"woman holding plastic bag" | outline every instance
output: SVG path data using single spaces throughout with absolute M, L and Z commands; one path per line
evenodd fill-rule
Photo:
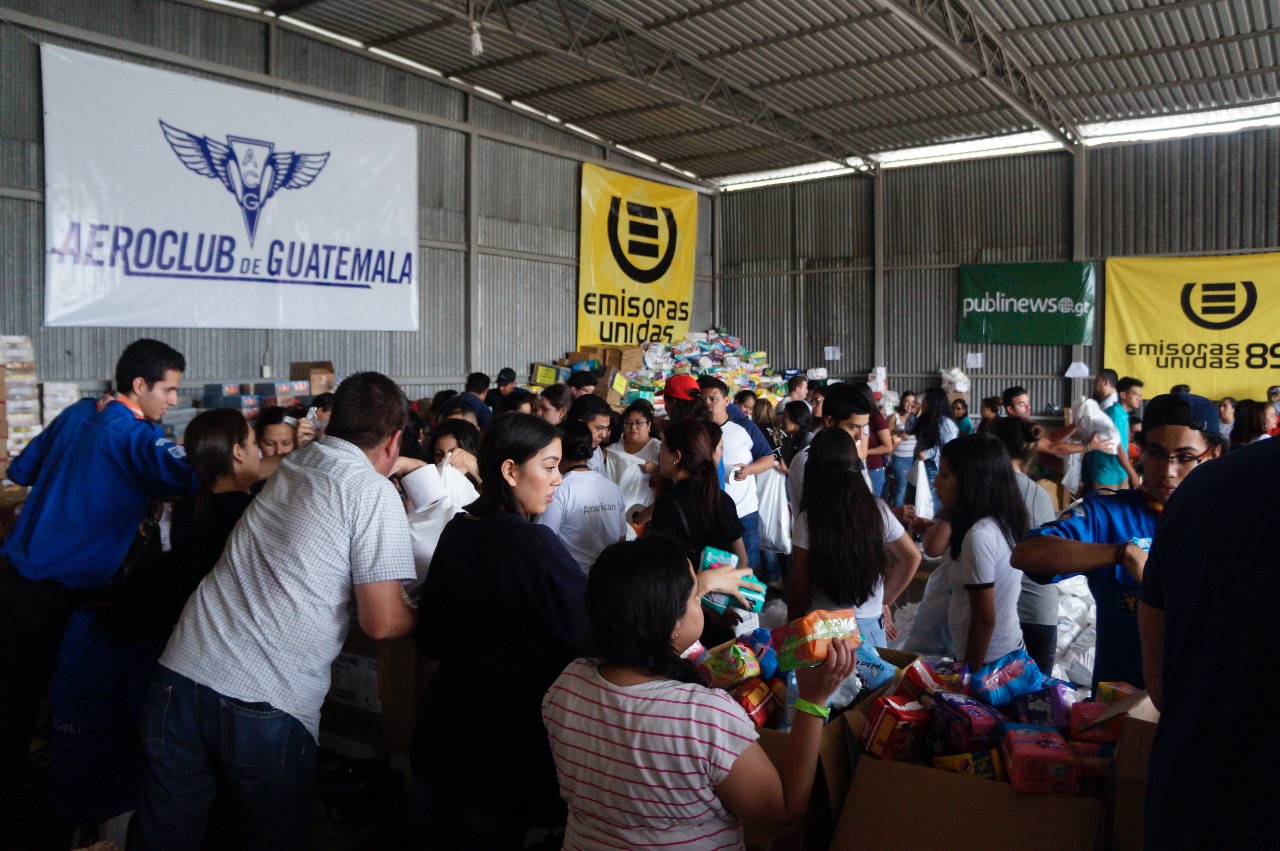
M 884 502 L 872 494 L 863 476 L 855 442 L 845 429 L 827 428 L 816 434 L 810 447 L 800 507 L 793 528 L 792 570 L 787 592 L 788 620 L 797 619 L 816 609 L 855 608 L 860 634 L 875 647 L 887 647 L 884 611 L 906 589 L 922 560 L 914 542 Z
M 776 768 L 756 741 L 758 734 L 745 712 L 727 692 L 701 686 L 686 653 L 703 628 L 698 582 L 680 543 L 657 535 L 607 548 L 591 570 L 586 592 L 586 610 L 591 632 L 591 657 L 574 660 L 547 691 L 541 710 L 570 817 L 563 845 L 566 849 L 663 847 L 695 849 L 742 848 L 744 822 L 776 834 L 798 824 L 809 803 L 828 697 L 854 670 L 855 655 L 839 640 L 819 667 L 797 670 L 800 701 L 781 766 Z
M 628 511 L 629 521 L 634 510 L 647 508 L 653 504 L 656 494 L 653 482 L 659 471 L 659 457 L 661 442 L 652 436 L 654 417 L 653 405 L 644 400 L 637 400 L 627 407 L 621 415 L 622 439 L 609 447 L 606 457 L 606 473 L 622 492 Z

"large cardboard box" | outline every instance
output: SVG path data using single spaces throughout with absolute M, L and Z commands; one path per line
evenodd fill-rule
M 620 405 L 627 392 L 628 382 L 626 375 L 613 366 L 606 368 L 604 375 L 599 378 L 594 394 L 603 398 L 612 406 Z
M 336 376 L 332 362 L 328 361 L 319 361 L 315 362 L 293 362 L 290 366 L 290 381 L 306 380 L 310 382 L 310 391 L 312 395 L 318 395 L 336 390 L 337 383 Z
M 435 665 L 419 659 L 413 637 L 389 641 L 375 641 L 367 636 L 353 623 L 347 640 L 332 667 L 332 682 L 321 711 L 321 730 L 392 753 L 407 753 L 414 727 L 416 699 Z
M 834 849 L 921 847 L 925 848 L 974 849 L 1032 848 L 1041 851 L 1095 848 L 1102 823 L 1102 803 L 1096 800 L 1052 794 L 1017 793 L 1010 784 L 957 774 L 910 763 L 866 758 L 858 761 L 849 794 L 830 847 Z
M 798 827 L 789 833 L 773 836 L 749 826 L 744 828 L 744 843 L 748 851 L 816 851 L 827 848 L 835 826 L 836 814 L 831 809 L 828 789 L 832 772 L 839 773 L 847 755 L 847 730 L 842 717 L 838 716 L 824 726 L 819 746 L 819 769 L 816 775 L 809 806 Z M 759 729 L 759 744 L 779 770 L 790 739 L 790 734 L 769 729 Z M 826 767 L 829 759 L 832 768 Z
M 1150 721 L 1131 717 L 1125 719 L 1120 740 L 1117 744 L 1113 780 L 1108 789 L 1111 833 L 1110 847 L 1115 851 L 1142 851 L 1149 761 L 1157 724 Z

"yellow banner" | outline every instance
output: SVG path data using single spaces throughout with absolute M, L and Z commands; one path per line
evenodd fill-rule
M 605 344 L 633 346 L 649 340 L 678 341 L 686 335 L 692 308 L 697 216 L 697 193 L 583 164 L 582 171 L 577 346 Z
M 1175 384 L 1188 384 L 1192 392 L 1215 400 L 1224 396 L 1265 400 L 1268 386 L 1280 384 L 1280 254 L 1270 254 L 1177 258 L 1123 258 L 1106 260 L 1104 365 L 1124 376 L 1136 377 L 1144 382 L 1146 398 L 1168 391 Z

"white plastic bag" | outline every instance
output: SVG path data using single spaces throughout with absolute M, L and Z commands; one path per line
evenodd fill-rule
M 1096 401 L 1090 398 L 1082 397 L 1072 406 L 1073 421 L 1084 442 L 1088 443 L 1096 434 L 1103 442 L 1100 450 L 1111 454 L 1118 454 L 1121 436 L 1115 424 Z
M 615 451 L 605 451 L 605 474 L 620 488 L 629 519 L 635 507 L 643 508 L 653 504 L 654 497 L 650 476 L 643 473 L 641 465 L 634 457 Z
M 929 483 L 926 467 L 924 462 L 917 460 L 913 466 L 911 478 L 915 486 L 915 513 L 918 518 L 933 519 L 935 515 L 935 508 Z
M 465 474 L 455 468 L 441 465 L 437 470 L 442 488 L 433 488 L 432 495 L 440 497 L 424 505 L 411 507 L 407 517 L 411 536 L 411 542 L 418 583 L 424 582 L 434 552 L 444 528 L 465 506 L 476 500 L 479 494 Z
M 777 469 L 773 468 L 756 475 L 756 480 L 759 502 L 759 532 L 760 548 L 772 552 L 789 554 L 792 548 L 791 533 L 791 511 L 788 501 L 788 476 Z

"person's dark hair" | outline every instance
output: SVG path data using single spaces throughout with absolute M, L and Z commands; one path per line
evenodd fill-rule
M 788 391 L 788 395 L 793 393 L 803 384 L 807 382 L 807 378 L 803 373 L 791 377 L 787 382 Z
M 1119 378 L 1118 374 L 1115 370 L 1108 368 L 1103 368 L 1098 371 L 1096 378 L 1100 379 L 1113 387 L 1117 385 Z
M 699 394 L 688 400 L 679 399 L 672 397 L 666 397 L 664 407 L 668 422 L 673 424 L 693 417 L 698 411 L 705 411 L 704 402 Z
M 483 393 L 489 389 L 491 382 L 489 375 L 479 372 L 473 372 L 467 376 L 464 386 L 464 391 L 472 393 Z
M 326 392 L 315 396 L 312 400 L 311 406 L 319 410 L 331 413 L 334 401 L 334 394 L 331 392 Z
M 916 398 L 916 393 L 910 390 L 905 390 L 901 392 L 899 399 L 899 404 L 896 411 L 900 414 L 905 413 L 903 406 L 908 397 L 912 398 Z
M 237 446 L 242 445 L 248 440 L 249 426 L 241 412 L 233 409 L 210 409 L 199 414 L 186 427 L 183 438 L 187 458 L 199 481 L 201 492 L 209 491 L 219 478 L 235 474 L 231 451 Z
M 622 438 L 622 417 L 618 412 L 611 409 L 609 413 L 610 421 L 609 431 L 607 439 L 601 445 L 606 447 L 616 445 Z
M 962 398 L 957 398 L 949 402 L 949 407 L 953 409 L 955 405 L 960 404 L 964 410 L 960 417 L 968 416 L 969 410 L 968 403 Z
M 455 417 L 461 414 L 476 419 L 476 414 L 474 409 L 462 399 L 458 398 L 458 394 L 453 397 L 442 404 L 436 416 L 438 421 L 442 422 L 452 417 Z
M 975 524 L 988 517 L 994 519 L 1011 547 L 1028 529 L 1028 516 L 1024 500 L 1019 492 L 1008 452 L 999 440 L 988 434 L 970 434 L 953 440 L 941 447 L 941 462 L 946 464 L 954 477 L 958 496 L 954 507 L 948 509 L 948 518 L 951 524 L 950 554 L 953 559 L 959 558 L 963 541 Z
M 373 449 L 393 434 L 400 432 L 407 422 L 408 402 L 404 394 L 397 384 L 386 376 L 376 372 L 357 372 L 344 379 L 336 390 L 332 415 L 326 430 L 326 436 L 344 440 L 363 450 Z
M 737 392 L 733 398 L 734 403 L 740 406 L 748 399 L 758 399 L 757 395 L 753 390 L 745 389 Z
M 568 411 L 567 418 L 585 423 L 600 416 L 609 416 L 613 411 L 603 397 L 592 394 L 586 394 L 574 400 Z
M 679 467 L 691 474 L 690 483 L 704 527 L 711 537 L 721 537 L 727 533 L 720 512 L 721 491 L 717 465 L 714 459 L 714 451 L 721 438 L 721 429 L 713 423 L 690 418 L 669 425 L 664 431 L 663 441 L 669 453 L 680 453 Z
M 871 388 L 869 382 L 863 382 L 854 382 L 849 385 L 862 395 L 871 406 L 873 411 L 879 406 L 874 392 Z
M 1265 421 L 1265 407 L 1267 403 L 1252 399 L 1242 399 L 1237 402 L 1235 409 L 1235 417 L 1230 436 L 1230 448 L 1234 449 L 1252 442 L 1266 433 Z
M 182 373 L 186 368 L 186 362 L 183 355 L 168 345 L 157 340 L 144 338 L 135 341 L 125 348 L 118 359 L 115 370 L 115 388 L 118 393 L 127 394 L 133 392 L 133 382 L 135 378 L 143 378 L 148 391 L 159 381 L 163 379 L 166 372 L 172 370 Z
M 519 466 L 527 462 L 551 443 L 560 439 L 560 430 L 538 417 L 526 414 L 508 413 L 494 419 L 481 440 L 477 452 L 477 472 L 483 484 L 478 499 L 463 509 L 477 517 L 496 516 L 502 512 L 524 515 L 511 487 L 502 475 L 502 464 L 509 459 Z
M 861 605 L 871 596 L 878 581 L 882 579 L 889 560 L 884 543 L 884 521 L 878 504 L 865 480 L 854 440 L 845 429 L 827 428 L 816 434 L 810 445 L 800 510 L 805 511 L 810 532 L 810 568 L 813 584 L 840 605 Z
M 1170 394 L 1189 393 L 1191 392 L 1189 384 L 1176 384 L 1169 390 Z M 1116 386 L 1118 391 L 1126 388 L 1122 388 L 1117 384 Z M 1142 386 L 1140 382 L 1138 382 L 1138 386 Z
M 541 398 L 547 400 L 553 407 L 567 411 L 572 406 L 574 399 L 573 391 L 570 385 L 558 383 L 545 388 L 541 392 Z
M 753 408 L 751 419 L 765 434 L 767 438 L 771 431 L 777 430 L 778 426 L 776 414 L 776 410 L 773 404 L 758 404 Z
M 1239 401 L 1233 397 L 1228 396 L 1224 396 L 1218 401 L 1227 403 L 1231 408 L 1234 411 Z
M 584 462 L 590 459 L 594 453 L 593 437 L 591 432 L 584 423 L 574 420 L 567 420 L 561 425 L 562 439 L 562 460 L 570 462 Z
M 532 406 L 534 400 L 532 395 L 526 391 L 518 390 L 513 390 L 502 397 L 495 409 L 495 414 L 499 413 L 518 412 L 519 407 L 525 404 Z M 534 413 L 531 409 L 530 413 Z
M 1006 388 L 1002 392 L 1001 397 L 1001 404 L 1004 408 L 1009 409 L 1013 408 L 1016 397 L 1023 395 L 1029 395 L 1026 388 L 1018 385 Z
M 438 418 L 443 414 L 444 407 L 453 399 L 459 395 L 458 391 L 451 389 L 447 389 L 437 392 L 433 397 L 430 406 L 430 414 Z
M 473 455 L 477 454 L 481 438 L 481 433 L 477 426 L 465 419 L 451 419 L 441 420 L 423 439 L 422 447 L 424 459 L 427 463 L 435 463 L 434 455 L 437 442 L 445 436 L 453 437 L 459 448 Z M 468 479 L 472 477 L 467 473 Z
M 577 390 L 584 390 L 598 385 L 598 380 L 594 373 L 589 370 L 574 370 L 571 373 L 567 382 L 567 387 Z
M 1032 422 L 1018 417 L 1003 417 L 997 419 L 986 432 L 1002 443 L 1012 460 L 1020 463 L 1024 468 L 1030 465 L 1036 453 L 1037 444 L 1043 433 L 1042 427 Z
M 729 389 L 726 383 L 713 376 L 709 375 L 705 375 L 697 378 L 698 387 L 704 396 L 709 390 L 719 390 L 727 399 L 729 396 Z
M 1115 385 L 1118 393 L 1124 393 L 1134 387 L 1144 387 L 1144 383 L 1139 379 L 1132 377 L 1125 377 L 1120 379 Z M 1176 392 L 1190 392 L 1184 389 L 1183 391 L 1173 391 Z
M 273 425 L 279 425 L 284 424 L 285 417 L 288 416 L 288 411 L 283 406 L 269 406 L 262 409 L 259 414 L 254 423 L 255 435 L 260 442 L 266 428 Z
M 424 455 L 421 445 L 426 425 L 424 420 L 417 412 L 410 408 L 407 416 L 406 423 L 401 435 L 400 456 L 425 461 L 431 460 Z
M 653 405 L 644 399 L 637 399 L 625 408 L 620 418 L 624 420 L 633 414 L 638 414 L 652 426 L 655 416 Z
M 913 432 L 917 439 L 919 450 L 932 449 L 941 443 L 941 422 L 943 417 L 949 417 L 949 406 L 945 391 L 938 387 L 932 387 L 925 390 L 920 413 L 917 417 Z
M 793 401 L 787 403 L 783 409 L 784 414 L 790 422 L 796 426 L 802 433 L 811 430 L 813 424 L 811 411 L 804 401 Z
M 590 570 L 584 600 L 590 634 L 590 655 L 606 664 L 630 666 L 660 677 L 686 683 L 699 683 L 693 664 L 677 655 L 671 644 L 676 625 L 685 614 L 695 583 L 687 556 L 678 541 L 661 535 L 651 534 L 632 542 L 615 543 L 604 549 Z
M 980 414 L 985 411 L 989 411 L 994 415 L 998 415 L 1002 404 L 1002 398 L 998 396 L 983 397 L 980 403 Z
M 842 383 L 827 386 L 822 411 L 824 422 L 829 419 L 833 424 L 837 424 L 857 415 L 871 415 L 875 409 L 874 400 L 868 400 L 854 385 Z

